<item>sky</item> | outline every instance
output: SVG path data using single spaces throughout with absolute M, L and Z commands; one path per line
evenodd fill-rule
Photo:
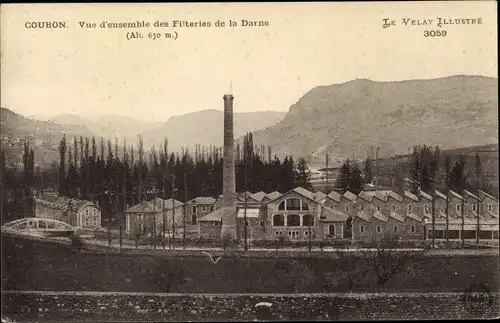
M 1 6 L 1 105 L 25 116 L 71 114 L 85 115 L 118 114 L 151 121 L 164 121 L 172 116 L 207 109 L 223 109 L 223 94 L 231 91 L 235 97 L 234 112 L 265 111 L 285 111 L 309 90 L 317 86 L 341 83 L 360 78 L 382 81 L 433 78 L 461 74 L 497 77 L 497 33 L 496 2 L 448 2 L 324 3 L 143 4 L 10 4 Z M 146 21 L 153 24 L 156 20 L 170 22 L 174 20 L 211 21 L 211 28 L 194 28 L 82 29 L 78 22 L 123 22 Z M 240 23 L 241 19 L 270 22 L 268 27 L 213 27 L 214 22 L 232 20 Z M 436 26 L 437 17 L 450 18 L 482 18 L 482 24 Z M 25 23 L 34 21 L 65 21 L 67 29 L 41 29 L 25 28 Z M 433 19 L 433 25 L 417 26 L 404 26 L 402 18 L 421 20 Z M 149 32 L 172 33 L 177 31 L 178 39 L 148 39 Z M 424 30 L 447 30 L 446 37 L 424 37 Z M 143 39 L 127 40 L 125 35 L 131 31 L 142 32 Z M 396 26 L 381 28 L 384 17 L 396 21 Z

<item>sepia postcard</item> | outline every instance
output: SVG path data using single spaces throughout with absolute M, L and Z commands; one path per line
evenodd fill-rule
M 1 322 L 352 321 L 474 319 L 492 319 L 500 317 L 497 3 L 493 1 L 378 2 L 164 3 L 5 4 L 0 7 L 1 77 L 0 89 L 1 271 Z

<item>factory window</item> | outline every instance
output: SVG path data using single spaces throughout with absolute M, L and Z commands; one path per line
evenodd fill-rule
M 377 211 L 380 211 L 380 207 L 381 206 L 377 205 Z
M 411 233 L 415 233 L 416 229 L 415 225 L 412 225 L 411 228 Z
M 300 219 L 299 215 L 295 214 L 290 214 L 288 215 L 287 216 L 287 226 L 300 226 Z
M 460 212 L 460 204 L 457 204 L 456 207 L 456 211 L 459 212 Z
M 86 211 L 86 215 L 90 214 L 89 213 L 89 210 L 88 209 L 84 210 Z
M 472 204 L 472 211 L 474 211 L 475 213 L 476 209 L 476 204 Z
M 410 212 L 411 214 L 412 210 L 412 205 L 408 205 L 408 212 Z
M 488 204 L 487 207 L 488 211 L 490 211 L 491 213 L 492 209 L 492 204 Z
M 344 207 L 346 213 L 349 212 L 349 206 L 347 205 L 345 205 L 345 209 Z
M 293 210 L 297 211 L 300 210 L 300 201 L 301 203 L 300 199 L 294 198 L 292 199 L 288 199 L 286 203 L 286 209 L 289 210 Z
M 196 206 L 193 206 L 192 209 L 192 213 L 194 213 L 195 215 L 196 211 Z
M 259 221 L 259 225 L 260 227 L 264 227 L 264 221 Z
M 395 211 L 396 209 L 396 205 L 392 205 L 392 210 Z
M 314 219 L 313 215 L 309 214 L 307 214 L 303 216 L 303 226 L 314 226 Z
M 335 234 L 335 226 L 333 225 L 329 225 L 329 234 L 330 236 L 334 236 Z
M 424 212 L 425 214 L 429 214 L 429 206 L 428 205 L 424 205 Z
M 284 226 L 284 215 L 280 214 L 275 214 L 273 217 L 273 226 Z
M 206 208 L 205 210 L 205 206 L 201 206 L 201 212 L 205 212 Z
M 363 233 L 364 233 L 364 227 L 362 224 L 360 227 L 360 232 Z
M 396 224 L 393 229 L 395 233 L 396 232 L 398 231 L 398 227 Z
M 308 233 L 310 232 L 306 231 L 304 233 L 305 236 L 308 236 Z
M 214 206 L 211 206 L 210 209 L 211 213 L 214 209 Z
M 250 226 L 250 223 L 247 219 L 246 224 L 246 226 Z
M 365 211 L 365 207 L 363 204 L 361 207 L 361 211 Z
M 377 233 L 380 233 L 381 231 L 381 227 L 379 224 L 377 227 Z
M 286 209 L 285 206 L 286 201 L 283 201 L 279 204 L 278 209 L 279 210 L 281 210 L 282 211 Z
M 304 211 L 308 211 L 309 209 L 308 205 L 303 199 L 302 202 L 302 210 Z

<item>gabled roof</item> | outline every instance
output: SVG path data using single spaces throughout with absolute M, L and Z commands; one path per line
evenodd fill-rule
M 418 197 L 414 194 L 410 192 L 405 190 L 404 193 L 404 197 L 414 201 L 414 202 L 418 202 Z
M 400 195 L 393 191 L 390 191 L 387 196 L 386 202 L 389 198 L 392 198 L 399 202 L 403 201 L 402 200 L 402 197 Z
M 267 198 L 271 200 L 275 199 L 283 195 L 279 192 L 277 191 L 273 191 L 275 192 L 272 192 L 266 195 L 266 199 Z
M 153 210 L 150 203 L 146 201 L 143 201 L 133 206 L 126 210 L 126 213 L 138 213 L 149 212 L 153 212 Z
M 373 197 L 373 198 L 377 198 L 379 200 L 383 202 L 386 202 L 388 194 L 389 194 L 390 190 L 384 190 L 382 191 L 376 191 Z
M 371 222 L 370 221 L 372 217 L 371 215 L 364 211 L 361 211 L 356 214 L 356 217 L 361 219 L 367 222 Z
M 418 222 L 422 222 L 423 218 L 424 217 L 419 216 L 417 213 L 411 212 L 407 214 L 407 217 L 412 219 Z
M 197 222 L 220 222 L 224 213 L 224 208 L 222 207 L 217 209 L 216 209 L 197 220 L 199 221 Z
M 335 191 L 332 191 L 331 193 L 327 195 L 327 198 L 333 200 L 337 202 L 341 202 L 340 201 L 342 197 L 342 195 Z
M 474 194 L 467 190 L 464 190 L 465 195 L 465 199 L 468 199 L 470 197 L 476 200 L 480 200 L 478 196 L 474 195 Z
M 396 211 L 391 211 L 390 213 L 390 217 L 396 219 L 398 221 L 403 223 L 405 220 L 406 216 Z
M 388 217 L 384 214 L 381 212 L 377 210 L 373 213 L 373 217 L 383 222 L 387 222 L 388 221 Z
M 237 198 L 239 201 L 244 202 L 246 197 L 248 203 L 257 202 L 261 202 L 253 198 L 253 193 L 246 191 L 248 192 L 244 192 L 238 195 Z
M 316 199 L 316 200 L 320 201 L 325 199 L 327 196 L 327 195 L 320 191 L 319 191 L 315 193 L 314 194 L 314 195 Z
M 375 192 L 373 191 L 362 191 L 358 194 L 358 198 L 360 198 L 368 202 L 371 202 L 372 199 L 375 194 Z
M 214 204 L 216 201 L 217 200 L 211 197 L 197 197 L 187 202 L 186 204 Z
M 278 196 L 270 200 L 269 202 L 274 201 L 280 198 L 285 195 L 290 194 L 288 193 L 294 192 L 314 202 L 318 202 L 319 204 L 319 200 L 316 199 L 313 193 L 301 187 L 297 187 L 289 191 L 284 194 Z
M 453 197 L 455 197 L 459 199 L 460 200 L 464 199 L 463 198 L 462 195 L 461 195 L 457 193 L 452 190 L 449 190 L 449 194 Z
M 292 190 L 293 191 L 297 193 L 314 201 L 318 200 L 317 199 L 315 195 L 315 194 L 308 190 L 301 187 L 297 187 Z
M 347 199 L 352 202 L 353 202 L 357 199 L 357 195 L 354 194 L 349 191 L 346 191 L 343 195 L 343 197 Z
M 432 196 L 425 192 L 421 190 L 419 190 L 419 192 L 420 196 L 430 201 L 432 201 Z
M 324 222 L 343 222 L 347 220 L 348 216 L 348 215 L 340 211 L 330 208 L 326 206 L 322 206 L 321 211 L 321 218 L 320 220 Z
M 439 191 L 435 190 L 436 197 L 439 198 L 440 198 L 446 201 L 447 199 L 446 195 Z
M 35 197 L 35 202 L 40 205 L 50 208 L 65 211 L 71 206 L 72 210 L 77 212 L 83 208 L 87 206 L 91 206 L 97 208 L 101 210 L 101 208 L 94 203 L 86 200 L 82 200 L 74 199 L 69 198 L 55 194 L 45 194 L 36 199 Z
M 493 199 L 493 200 L 497 201 L 497 199 L 491 195 L 487 193 L 482 190 L 480 190 L 479 189 L 478 194 L 481 200 L 483 200 L 487 197 Z
M 255 193 L 251 197 L 257 201 L 261 202 L 264 198 L 265 196 L 266 198 L 266 193 L 262 191 Z
M 151 209 L 156 211 L 163 210 L 165 202 L 166 201 L 162 199 L 157 197 L 157 198 L 152 199 L 149 203 L 151 205 Z
M 499 215 L 487 210 L 486 209 L 486 213 L 490 215 L 490 216 L 494 218 L 498 218 L 499 216 Z

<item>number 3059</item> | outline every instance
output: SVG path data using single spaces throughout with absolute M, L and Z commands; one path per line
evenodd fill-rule
M 443 37 L 447 36 L 447 31 L 445 30 L 434 30 L 428 31 L 430 30 L 426 30 L 425 32 L 424 30 L 424 37 Z

